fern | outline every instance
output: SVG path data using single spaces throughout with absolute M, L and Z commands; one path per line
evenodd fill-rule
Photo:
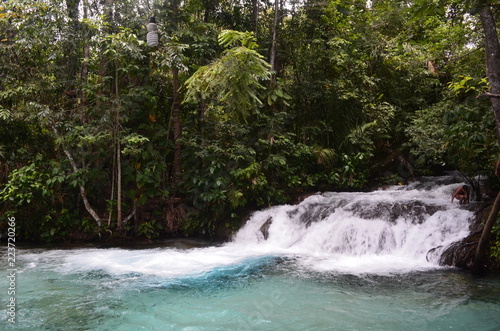
M 219 44 L 227 48 L 235 47 L 238 44 L 252 50 L 257 48 L 258 45 L 252 32 L 243 32 L 232 30 L 223 30 L 219 35 L 218 40 Z
M 221 58 L 210 64 L 201 68 L 185 82 L 187 91 L 184 102 L 190 102 L 195 103 L 203 101 L 217 105 L 222 105 L 227 113 L 235 113 L 237 117 L 245 120 L 263 104 L 258 92 L 266 88 L 260 83 L 270 79 L 271 75 L 270 66 L 261 55 L 250 47 L 255 47 L 252 34 L 226 30 L 219 35 L 219 41 L 225 45 L 234 45 L 237 41 L 244 44 L 224 51 Z

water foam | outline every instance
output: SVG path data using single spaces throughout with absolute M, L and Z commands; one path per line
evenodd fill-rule
M 329 271 L 352 273 L 396 273 L 437 268 L 440 254 L 447 246 L 469 235 L 469 224 L 474 214 L 450 202 L 450 194 L 458 185 L 454 184 L 435 187 L 392 187 L 387 190 L 367 193 L 329 193 L 311 196 L 296 206 L 281 206 L 258 212 L 254 215 L 235 237 L 234 245 L 258 246 L 267 250 L 295 256 L 297 263 L 306 269 L 322 272 Z
M 278 206 L 254 213 L 245 226 L 237 233 L 232 241 L 223 246 L 185 249 L 163 248 L 131 250 L 117 248 L 105 249 L 56 250 L 40 252 L 25 252 L 26 269 L 42 265 L 62 273 L 75 273 L 101 271 L 111 275 L 147 275 L 170 279 L 181 277 L 200 277 L 214 270 L 231 270 L 232 266 L 267 263 L 259 257 L 279 256 L 294 262 L 299 269 L 307 271 L 359 274 L 367 273 L 380 274 L 402 273 L 439 267 L 438 260 L 440 254 L 448 245 L 465 237 L 469 232 L 468 228 L 472 213 L 450 202 L 450 194 L 458 184 L 435 187 L 392 187 L 386 190 L 367 193 L 328 193 L 311 196 L 299 204 Z

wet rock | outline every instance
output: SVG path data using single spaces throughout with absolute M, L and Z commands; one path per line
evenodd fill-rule
M 319 222 L 324 220 L 328 217 L 335 212 L 335 209 L 345 206 L 349 201 L 340 199 L 336 201 L 331 201 L 327 204 L 316 203 L 307 205 L 307 209 L 300 215 L 299 220 L 306 225 L 307 229 L 311 224 L 315 222 Z M 297 213 L 299 210 L 297 208 Z
M 473 264 L 475 254 L 477 246 L 477 243 L 479 239 L 481 234 L 479 231 L 468 236 L 462 240 L 454 243 L 447 248 L 442 254 L 439 261 L 440 265 L 454 266 L 463 269 L 471 269 Z
M 366 205 L 362 206 L 355 204 L 351 207 L 347 209 L 352 211 L 354 215 L 364 219 L 382 219 L 394 223 L 397 219 L 401 218 L 412 221 L 412 223 L 419 224 L 423 223 L 428 217 L 441 210 L 444 210 L 444 207 L 435 205 L 429 205 L 419 201 L 405 201 L 401 202 L 380 202 L 376 204 Z
M 445 249 L 439 260 L 440 265 L 454 266 L 463 269 L 469 270 L 472 268 L 477 247 L 482 231 L 484 222 L 488 214 L 486 208 L 489 204 L 472 204 L 466 207 L 471 210 L 476 210 L 475 220 L 471 224 L 470 228 L 471 234 L 460 241 L 454 243 Z
M 267 240 L 269 236 L 269 229 L 272 223 L 273 219 L 272 217 L 269 217 L 266 221 L 260 228 L 260 230 L 263 235 L 265 240 Z
M 445 209 L 445 207 L 436 205 L 430 205 L 418 200 L 414 201 L 390 202 L 381 201 L 377 203 L 356 202 L 351 204 L 346 200 L 341 200 L 328 204 L 309 204 L 307 210 L 300 215 L 300 221 L 308 227 L 314 222 L 318 222 L 322 221 L 334 212 L 336 208 L 341 208 L 352 213 L 353 215 L 366 220 L 379 219 L 389 222 L 395 223 L 397 219 L 402 218 L 410 221 L 415 224 L 421 224 L 430 216 L 437 212 Z

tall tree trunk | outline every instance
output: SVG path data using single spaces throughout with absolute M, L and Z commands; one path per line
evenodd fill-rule
M 75 50 L 75 45 L 74 40 L 77 40 L 76 35 L 78 33 L 79 23 L 78 19 L 79 17 L 79 8 L 80 0 L 66 0 L 66 4 L 68 16 L 71 20 L 69 25 L 71 34 L 73 34 L 71 40 L 68 44 L 67 49 L 68 54 L 67 67 L 66 71 L 68 76 L 68 81 L 74 80 L 77 71 L 77 67 L 78 57 Z
M 257 38 L 258 30 L 259 12 L 259 0 L 252 0 L 253 19 L 254 27 L 254 32 L 255 38 Z
M 113 1 L 114 0 L 105 0 L 104 5 L 104 14 L 106 17 L 107 22 L 111 22 L 112 21 L 113 13 L 112 9 Z
M 212 0 L 204 0 L 203 3 L 204 9 L 203 22 L 205 23 L 209 23 L 211 18 L 212 12 L 216 11 L 215 10 L 215 6 Z
M 173 83 L 172 81 L 173 89 L 172 116 L 173 126 L 174 144 L 173 177 L 172 181 L 175 187 L 180 181 L 182 173 L 181 144 L 180 140 L 182 135 L 180 117 L 179 83 L 179 71 L 174 64 L 172 69 Z M 173 24 L 175 33 L 178 29 L 178 0 L 172 0 Z
M 116 151 L 114 151 L 113 154 L 112 161 L 112 165 L 111 170 L 112 168 L 111 181 L 111 185 L 110 202 L 114 201 L 116 176 L 116 154 L 115 156 Z M 110 227 L 113 214 L 113 205 L 111 204 L 109 208 L 108 222 L 107 224 L 109 229 Z
M 275 61 L 276 62 L 277 33 L 279 17 L 279 4 L 281 0 L 275 0 L 274 9 L 274 19 L 273 24 L 272 41 L 270 53 L 270 61 L 271 69 L 274 73 L 276 69 Z
M 173 81 L 173 99 L 172 110 L 173 124 L 174 146 L 173 183 L 176 186 L 180 181 L 182 173 L 181 146 L 180 141 L 182 133 L 181 129 L 180 116 L 179 86 L 178 75 L 178 71 L 177 67 L 172 69 Z
M 500 94 L 500 45 L 496 28 L 496 24 L 493 12 L 491 10 L 490 6 L 485 5 L 481 11 L 480 16 L 484 32 L 485 40 L 486 66 L 488 79 L 489 79 L 490 91 L 491 94 Z M 495 116 L 497 132 L 497 138 L 500 146 L 500 98 L 491 98 L 493 112 Z
M 120 128 L 120 106 L 121 108 L 119 89 L 119 65 L 117 61 L 115 61 L 115 99 L 116 115 L 114 128 L 115 132 L 114 134 L 116 138 L 115 147 L 116 145 L 116 164 L 117 196 L 117 230 L 121 231 L 123 227 L 122 214 L 122 190 L 121 157 L 121 146 L 120 139 L 121 141 Z
M 82 83 L 86 84 L 88 77 L 89 69 L 90 51 L 90 47 L 89 38 L 90 40 L 89 32 L 87 26 L 84 26 L 84 42 L 83 40 L 84 47 L 83 62 L 82 60 L 81 70 L 80 74 Z M 88 6 L 89 8 L 88 0 L 83 0 L 83 18 L 88 20 Z M 87 99 L 87 93 L 82 91 L 81 96 L 82 105 L 86 107 Z M 82 117 L 82 123 L 86 123 L 88 118 Z
M 498 214 L 500 210 L 500 191 L 496 198 L 487 220 L 484 226 L 476 251 L 473 265 L 472 270 L 474 274 L 482 274 L 484 271 L 484 257 L 490 235 L 494 224 Z
M 112 10 L 113 0 L 105 0 L 104 5 L 103 14 L 105 15 L 105 19 L 107 23 L 111 26 L 112 20 Z M 103 83 L 103 79 L 106 74 L 106 60 L 105 56 L 101 56 L 101 58 L 99 64 L 98 83 L 101 87 Z M 100 106 L 100 99 L 98 96 L 97 101 L 97 105 L 99 109 Z M 102 86 L 98 92 L 99 97 L 102 93 Z M 106 30 L 110 30 L 109 26 Z
M 500 45 L 496 28 L 496 24 L 494 16 L 490 6 L 484 5 L 480 13 L 480 17 L 484 31 L 486 60 L 486 69 L 490 87 L 490 93 L 494 95 L 500 94 Z M 483 271 L 484 257 L 491 231 L 496 220 L 500 207 L 500 193 L 499 193 L 488 218 L 484 226 L 483 230 L 476 252 L 473 267 L 473 272 L 480 273 Z M 500 98 L 491 97 L 492 107 L 495 117 L 497 133 L 497 137 L 500 147 Z
M 121 159 L 121 146 L 120 141 L 118 135 L 116 156 L 117 160 L 116 162 L 117 172 L 117 230 L 121 231 L 123 227 L 122 210 L 122 186 Z

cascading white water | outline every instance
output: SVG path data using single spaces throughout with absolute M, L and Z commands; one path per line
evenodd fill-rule
M 57 264 L 56 268 L 63 273 L 83 272 L 97 270 L 113 275 L 148 275 L 172 279 L 179 277 L 198 277 L 215 270 L 224 271 L 235 266 L 266 264 L 269 258 L 278 257 L 287 259 L 304 271 L 331 272 L 354 274 L 383 274 L 402 273 L 437 268 L 440 255 L 449 245 L 469 235 L 469 223 L 474 213 L 450 202 L 451 193 L 459 184 L 426 187 L 418 184 L 408 187 L 396 187 L 368 193 L 328 193 L 311 196 L 298 205 L 283 205 L 256 212 L 229 243 L 219 246 L 188 249 L 159 248 L 146 250 L 103 249 L 57 250 L 23 255 L 30 262 L 26 267 Z
M 329 193 L 311 196 L 296 206 L 279 206 L 255 213 L 245 226 L 238 232 L 231 245 L 257 251 L 293 256 L 306 268 L 319 271 L 333 271 L 353 273 L 370 273 L 403 272 L 436 267 L 442 251 L 451 244 L 462 239 L 469 234 L 469 225 L 473 213 L 450 201 L 451 193 L 459 184 L 429 187 L 417 183 L 409 187 L 392 187 L 388 189 L 367 193 Z
M 392 187 L 387 190 L 368 193 L 329 193 L 312 196 L 298 205 L 279 206 L 256 212 L 231 242 L 218 246 L 197 248 L 167 247 L 143 249 L 102 248 L 48 249 L 18 249 L 16 256 L 16 293 L 17 321 L 15 326 L 7 322 L 7 305 L 0 309 L 0 329 L 47 330 L 317 330 L 496 330 L 500 324 L 499 309 L 500 281 L 472 279 L 467 274 L 441 269 L 436 262 L 445 247 L 467 235 L 472 213 L 450 202 L 450 194 L 459 184 L 430 187 L 415 184 L 411 187 Z M 0 268 L 0 288 L 7 289 L 11 284 L 5 269 Z M 7 250 L 2 250 L 0 259 L 7 261 Z

